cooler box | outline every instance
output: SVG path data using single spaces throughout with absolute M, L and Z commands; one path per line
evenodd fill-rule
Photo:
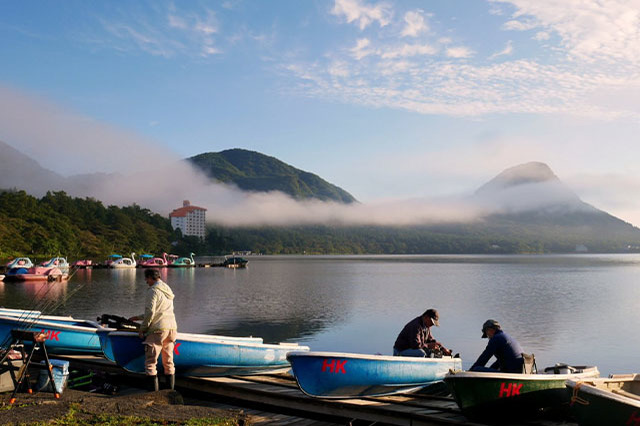
M 62 394 L 63 391 L 66 385 L 69 374 L 69 362 L 61 360 L 51 359 L 50 363 L 53 367 L 52 371 L 57 393 Z M 53 392 L 52 387 L 49 381 L 49 376 L 46 367 L 40 371 L 37 386 L 37 388 L 41 391 Z M 44 361 L 40 361 L 42 365 L 46 365 Z

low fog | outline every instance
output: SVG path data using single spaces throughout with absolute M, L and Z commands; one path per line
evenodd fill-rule
M 63 190 L 75 197 L 93 197 L 108 205 L 129 205 L 134 203 L 163 215 L 182 205 L 182 200 L 190 200 L 192 204 L 206 208 L 208 222 L 229 226 L 313 224 L 354 225 L 404 225 L 475 221 L 488 214 L 503 211 L 511 212 L 570 201 L 579 209 L 581 204 L 576 196 L 558 182 L 521 185 L 518 190 L 487 191 L 483 194 L 434 199 L 389 199 L 366 203 L 345 204 L 313 200 L 297 201 L 282 193 L 247 193 L 229 185 L 214 183 L 161 144 L 73 113 L 47 102 L 0 86 L 0 139 L 17 150 L 16 156 L 27 155 L 47 171 L 35 167 L 26 167 L 17 161 L 1 163 L 3 168 L 0 178 L 0 187 L 21 189 L 40 197 L 48 190 Z M 233 141 L 226 141 L 229 149 L 235 146 Z

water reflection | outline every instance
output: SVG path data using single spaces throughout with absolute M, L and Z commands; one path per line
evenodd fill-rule
M 596 364 L 604 374 L 632 372 L 636 369 L 636 355 L 640 350 L 640 311 L 637 307 L 640 289 L 636 282 L 640 272 L 640 256 L 635 255 L 583 256 L 391 256 L 253 257 L 249 269 L 204 268 L 160 269 L 162 278 L 176 293 L 175 308 L 180 330 L 200 333 L 261 336 L 267 341 L 300 341 L 318 350 L 390 354 L 395 337 L 404 324 L 430 307 L 439 308 L 442 325 L 433 331 L 438 339 L 463 355 L 463 366 L 468 367 L 485 347 L 487 341 L 480 338 L 482 323 L 489 318 L 497 319 L 522 345 L 526 351 L 535 353 L 540 367 L 560 362 Z M 17 308 L 32 308 L 38 304 L 61 305 L 56 313 L 91 319 L 103 313 L 131 316 L 142 314 L 147 286 L 143 279 L 144 270 L 79 270 L 68 283 L 0 283 L 0 305 Z

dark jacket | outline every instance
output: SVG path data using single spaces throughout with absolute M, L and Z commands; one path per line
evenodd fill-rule
M 501 330 L 497 330 L 493 337 L 489 341 L 486 348 L 471 368 L 472 369 L 477 366 L 485 366 L 492 356 L 496 356 L 497 360 L 490 368 L 498 368 L 501 372 L 512 373 L 521 373 L 523 364 L 522 349 L 517 341 Z
M 435 342 L 430 332 L 430 327 L 426 326 L 421 316 L 420 316 L 407 323 L 399 334 L 393 347 L 399 351 L 402 351 L 408 349 L 423 349 L 427 348 L 427 343 Z

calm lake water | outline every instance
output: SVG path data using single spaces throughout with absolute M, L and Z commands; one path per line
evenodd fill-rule
M 269 256 L 251 257 L 248 269 L 203 268 L 162 270 L 163 278 L 176 292 L 175 309 L 180 331 L 216 334 L 262 336 L 266 342 L 287 341 L 304 343 L 314 350 L 390 354 L 397 334 L 404 324 L 431 306 L 439 309 L 441 325 L 432 331 L 437 340 L 461 354 L 465 368 L 470 366 L 485 347 L 487 341 L 481 338 L 481 325 L 488 318 L 497 319 L 506 331 L 517 339 L 527 352 L 535 353 L 539 368 L 559 362 L 598 366 L 603 374 L 640 372 L 640 255 L 556 255 L 550 256 Z M 145 286 L 142 270 L 79 270 L 68 283 L 0 283 L 0 306 L 16 308 L 38 308 L 48 313 L 73 315 L 78 318 L 92 319 L 105 312 L 129 317 L 143 312 Z

